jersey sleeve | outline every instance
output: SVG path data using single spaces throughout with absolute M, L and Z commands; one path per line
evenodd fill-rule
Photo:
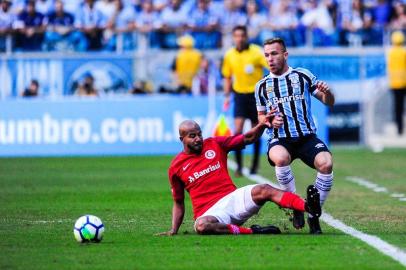
M 172 196 L 174 200 L 174 201 L 183 200 L 184 200 L 184 185 L 182 181 L 178 178 L 173 167 L 170 167 L 168 174 L 169 174 L 169 178 L 171 189 Z
M 314 96 L 318 92 L 317 88 L 317 84 L 318 80 L 317 77 L 308 70 L 303 68 L 298 68 L 299 71 L 303 74 L 304 74 L 307 81 L 309 85 L 309 92 Z
M 255 96 L 257 112 L 266 112 L 266 109 L 267 101 L 265 87 L 266 89 L 266 81 L 262 79 L 262 80 L 256 83 L 255 90 Z
M 230 78 L 232 74 L 232 71 L 229 58 L 229 53 L 226 53 L 223 60 L 222 69 L 222 75 L 226 78 Z
M 240 135 L 228 136 L 221 136 L 213 138 L 215 139 L 215 140 L 220 146 L 224 151 L 228 152 L 234 150 L 240 150 L 244 148 L 245 146 L 244 139 L 244 135 L 242 134 L 238 134 Z

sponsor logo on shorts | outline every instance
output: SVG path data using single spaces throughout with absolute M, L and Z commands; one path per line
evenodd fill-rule
M 216 155 L 214 151 L 212 150 L 207 150 L 205 153 L 205 157 L 208 159 L 213 159 Z
M 315 145 L 315 149 L 316 147 L 317 149 L 325 147 L 326 146 L 322 143 L 319 143 Z
M 277 138 L 275 138 L 271 140 L 270 144 L 274 143 L 279 141 L 279 139 Z

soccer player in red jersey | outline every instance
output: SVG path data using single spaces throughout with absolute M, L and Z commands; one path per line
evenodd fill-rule
M 193 207 L 195 223 L 194 227 L 197 234 L 249 234 L 256 233 L 263 234 L 280 233 L 280 229 L 272 225 L 263 227 L 255 224 L 249 228 L 240 226 L 259 210 L 266 202 L 271 201 L 284 208 L 288 208 L 304 212 L 305 211 L 317 216 L 321 216 L 321 211 L 318 190 L 312 186 L 307 189 L 307 202 L 294 193 L 285 192 L 266 184 L 249 185 L 238 189 L 230 178 L 227 167 L 227 155 L 229 151 L 243 148 L 259 139 L 265 128 L 269 126 L 275 112 L 271 111 L 263 121 L 244 134 L 224 137 L 213 137 L 203 140 L 201 129 L 196 122 L 189 120 L 182 122 L 179 127 L 179 135 L 184 148 L 173 160 L 169 169 L 169 176 L 174 203 L 172 211 L 172 229 L 159 235 L 176 235 L 182 223 L 185 211 L 184 200 L 184 189 L 189 192 Z

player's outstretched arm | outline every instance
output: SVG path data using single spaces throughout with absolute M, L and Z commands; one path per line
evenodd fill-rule
M 329 86 L 325 82 L 321 81 L 320 80 L 317 84 L 318 93 L 316 95 L 317 98 L 326 105 L 331 106 L 333 106 L 335 102 L 335 99 L 334 95 L 330 90 Z
M 272 110 L 264 115 L 262 115 L 262 114 L 258 116 L 259 123 L 247 132 L 244 135 L 244 142 L 247 146 L 247 144 L 251 144 L 258 140 L 261 136 L 266 128 L 270 128 L 272 127 L 271 123 L 273 119 L 275 116 L 276 111 L 277 110 L 273 109 Z
M 183 221 L 185 211 L 184 200 L 176 200 L 178 201 L 174 201 L 174 203 L 172 211 L 172 227 L 169 231 L 156 234 L 157 235 L 166 235 L 170 236 L 175 235 L 177 234 L 180 227 Z

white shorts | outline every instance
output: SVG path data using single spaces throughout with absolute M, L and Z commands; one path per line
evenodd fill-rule
M 261 206 L 258 205 L 253 201 L 251 193 L 252 188 L 257 185 L 250 185 L 243 187 L 239 188 L 221 199 L 204 213 L 196 219 L 195 224 L 195 228 L 198 221 L 201 217 L 208 216 L 212 216 L 216 218 L 220 223 L 227 224 L 241 225 L 260 210 Z

